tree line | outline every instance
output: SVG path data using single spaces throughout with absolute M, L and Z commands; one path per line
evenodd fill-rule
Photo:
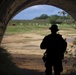
M 67 13 L 65 11 L 61 11 L 61 13 L 59 10 L 58 14 L 49 16 L 47 14 L 43 14 L 38 17 L 33 18 L 36 20 L 43 20 L 48 19 L 51 24 L 56 23 L 60 24 L 61 23 L 69 23 L 67 24 L 75 23 L 74 19 Z

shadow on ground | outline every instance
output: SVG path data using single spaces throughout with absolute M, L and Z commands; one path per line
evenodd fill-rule
M 2 47 L 0 47 L 0 75 L 43 75 L 45 73 L 34 70 L 22 69 L 18 68 L 12 60 L 12 56 L 7 52 L 7 50 Z
M 45 75 L 44 72 L 40 72 L 36 70 L 33 70 L 23 69 L 18 70 L 20 71 L 21 75 Z
M 7 52 L 7 50 L 2 47 L 0 47 L 0 75 L 45 75 L 44 72 L 41 72 L 37 70 L 26 69 L 22 69 L 17 66 L 16 65 L 12 60 L 12 56 Z M 76 71 L 72 70 L 74 71 L 71 71 L 67 74 L 61 74 L 64 75 L 76 75 Z

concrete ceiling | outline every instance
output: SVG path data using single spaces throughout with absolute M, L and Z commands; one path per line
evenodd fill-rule
M 7 25 L 7 24 L 11 19 L 13 17 L 17 14 L 24 9 L 26 9 L 28 7 L 35 5 L 41 5 L 46 4 L 47 5 L 51 5 L 55 6 L 64 10 L 68 13 L 76 20 L 76 0 L 0 0 L 0 27 L 4 29 L 0 30 L 0 36 L 1 34 L 0 38 L 1 37 L 0 41 L 2 39 L 2 35 L 3 35 L 6 29 Z

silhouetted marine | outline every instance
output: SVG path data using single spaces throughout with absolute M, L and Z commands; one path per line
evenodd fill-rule
M 61 75 L 59 74 L 63 71 L 62 62 L 62 61 L 64 57 L 64 52 L 65 52 L 67 47 L 67 43 L 65 39 L 63 39 L 62 35 L 58 34 L 57 35 L 57 31 L 59 31 L 58 26 L 56 25 L 52 25 L 49 29 L 51 30 L 51 34 L 48 35 L 44 37 L 42 43 L 41 41 L 40 48 L 42 49 L 46 49 L 45 53 L 44 54 L 43 58 L 42 58 L 45 63 L 46 70 L 45 71 L 46 75 L 50 75 L 48 74 L 52 75 L 52 65 L 54 68 L 54 74 L 57 75 Z

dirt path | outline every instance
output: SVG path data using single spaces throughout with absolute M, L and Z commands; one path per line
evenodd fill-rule
M 19 35 L 15 35 L 7 36 L 5 35 L 2 42 L 2 46 L 4 46 L 8 51 L 8 52 L 16 54 L 31 54 L 42 55 L 44 51 L 41 50 L 39 46 L 40 46 L 41 41 L 43 37 L 44 36 L 42 36 L 35 34 L 19 34 L 21 35 L 17 34 Z
M 10 34 L 10 35 L 5 35 L 2 42 L 2 46 L 4 46 L 8 50 L 8 52 L 10 52 L 10 53 L 14 53 L 14 54 L 36 54 L 36 55 L 42 55 L 44 51 L 42 51 L 39 46 L 40 46 L 40 44 L 44 36 L 39 35 L 34 33 L 29 33 L 29 34 L 16 34 L 16 35 L 12 35 Z M 68 35 L 63 36 L 64 38 L 66 38 L 70 41 L 75 37 L 75 34 L 70 34 L 70 35 L 68 34 Z M 64 34 L 63 31 L 62 32 Z M 71 40 L 69 40 L 70 38 Z M 69 35 L 69 36 L 68 36 Z
M 42 55 L 31 55 L 25 54 L 27 55 L 23 54 L 25 55 L 21 54 L 18 55 L 17 53 L 17 55 L 15 54 L 12 55 L 14 59 L 14 61 L 16 64 L 20 69 L 21 75 L 45 75 L 44 70 L 45 72 L 45 69 L 44 64 L 41 58 L 42 58 Z M 63 70 L 62 75 L 70 75 L 68 73 L 72 71 L 76 70 L 76 65 L 74 66 L 75 61 L 76 63 L 76 58 L 65 58 L 63 61 L 63 66 L 64 72 Z
M 9 53 L 13 56 L 13 60 L 20 69 L 21 73 L 21 75 L 44 75 L 44 71 L 45 69 L 44 64 L 41 58 L 42 58 L 42 56 L 44 52 L 44 51 L 39 48 L 41 42 L 44 36 L 39 35 L 37 34 L 31 33 L 29 34 L 24 34 L 10 35 L 5 35 L 2 42 L 2 46 L 6 48 Z M 76 63 L 76 59 L 74 58 L 65 58 L 63 62 L 64 68 L 64 72 L 62 73 L 66 73 L 66 72 L 71 70 L 69 69 L 73 69 L 76 68 L 76 64 L 75 66 L 72 66 Z

